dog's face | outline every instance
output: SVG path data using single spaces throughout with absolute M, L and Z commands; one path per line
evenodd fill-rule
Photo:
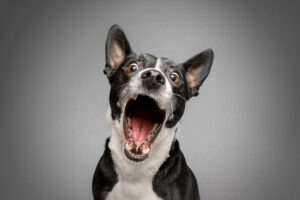
M 160 133 L 164 130 L 174 128 L 183 115 L 186 101 L 193 96 L 197 96 L 199 88 L 209 74 L 210 69 L 213 59 L 213 54 L 212 50 L 207 50 L 193 57 L 182 64 L 175 64 L 172 60 L 165 58 L 159 58 L 149 54 L 144 54 L 138 55 L 133 52 L 123 31 L 119 26 L 113 25 L 109 31 L 106 43 L 106 65 L 104 71 L 108 78 L 111 85 L 110 97 L 111 117 L 115 126 L 119 127 L 119 137 L 122 138 L 124 153 L 129 159 L 138 162 L 147 159 L 151 153 L 151 149 L 155 147 L 156 140 L 159 138 L 163 139 L 163 136 L 159 137 Z

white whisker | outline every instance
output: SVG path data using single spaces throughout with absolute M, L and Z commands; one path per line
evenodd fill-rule
M 188 100 L 182 96 L 178 94 L 173 92 L 172 94 L 181 98 L 186 101 Z

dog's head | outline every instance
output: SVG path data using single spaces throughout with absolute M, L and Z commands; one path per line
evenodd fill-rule
M 181 64 L 175 64 L 172 60 L 165 58 L 159 58 L 149 54 L 142 54 L 138 55 L 133 52 L 127 39 L 120 26 L 115 25 L 109 30 L 106 43 L 106 64 L 104 72 L 107 76 L 111 85 L 110 98 L 111 117 L 113 122 L 113 126 L 117 127 L 118 133 L 123 143 L 124 153 L 129 159 L 136 161 L 141 161 L 146 159 L 150 156 L 151 149 L 155 147 L 156 140 L 162 140 L 167 136 L 159 136 L 165 130 L 174 128 L 183 115 L 186 101 L 192 97 L 198 95 L 199 88 L 207 77 L 209 73 L 213 59 L 213 51 L 209 49 L 193 57 Z

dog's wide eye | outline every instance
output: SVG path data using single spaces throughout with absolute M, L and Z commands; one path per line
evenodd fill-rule
M 177 85 L 181 83 L 181 80 L 179 74 L 177 72 L 173 72 L 170 74 L 170 78 L 172 81 L 173 82 Z
M 131 73 L 137 71 L 139 67 L 136 63 L 132 63 L 127 67 L 126 71 L 129 73 Z

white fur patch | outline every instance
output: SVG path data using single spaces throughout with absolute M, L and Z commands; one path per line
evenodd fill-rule
M 162 63 L 163 65 L 162 60 L 162 58 L 157 58 L 157 61 L 155 67 L 156 70 L 160 71 L 163 76 L 164 76 L 166 84 L 166 88 L 167 92 L 172 92 L 171 84 L 169 83 L 168 79 L 165 75 L 161 69 Z

